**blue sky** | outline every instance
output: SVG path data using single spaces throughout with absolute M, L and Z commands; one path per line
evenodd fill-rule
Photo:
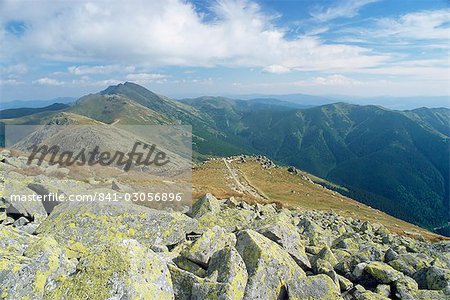
M 122 1 L 0 1 L 0 97 L 2 101 L 21 99 L 46 99 L 61 96 L 77 96 L 101 90 L 112 84 L 127 81 L 139 83 L 156 92 L 170 96 L 221 95 L 256 93 L 274 94 L 303 93 L 319 95 L 338 94 L 356 96 L 419 96 L 450 95 L 450 2 L 446 0 L 356 0 L 322 1 L 302 0 L 282 1 L 206 0 Z

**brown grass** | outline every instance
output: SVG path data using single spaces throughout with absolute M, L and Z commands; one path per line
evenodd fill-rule
M 311 183 L 296 175 L 291 174 L 284 168 L 273 168 L 268 170 L 261 167 L 259 163 L 251 161 L 244 164 L 232 163 L 233 168 L 240 170 L 240 177 L 245 179 L 256 189 L 269 198 L 268 200 L 255 199 L 249 195 L 236 192 L 230 188 L 231 181 L 227 177 L 227 170 L 222 160 L 213 160 L 196 167 L 193 172 L 193 180 L 194 198 L 209 192 L 220 198 L 235 196 L 239 197 L 249 202 L 271 202 L 280 203 L 286 207 L 305 209 L 314 209 L 326 211 L 332 210 L 345 217 L 364 220 L 374 223 L 381 223 L 391 231 L 401 235 L 410 236 L 412 232 L 420 234 L 425 238 L 431 241 L 450 239 L 430 232 L 424 229 L 401 220 L 325 188 L 320 185 Z

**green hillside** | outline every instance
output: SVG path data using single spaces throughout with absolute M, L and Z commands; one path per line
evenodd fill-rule
M 153 93 L 138 85 L 127 82 L 81 98 L 65 111 L 73 115 L 79 115 L 109 124 L 117 122 L 121 124 L 187 124 L 193 127 L 193 156 L 196 161 L 212 156 L 226 156 L 243 153 L 263 154 L 280 163 L 294 166 L 334 182 L 346 188 L 346 195 L 398 217 L 429 229 L 440 228 L 444 233 L 450 218 L 449 188 L 450 126 L 450 110 L 422 108 L 408 111 L 395 111 L 376 106 L 363 106 L 338 103 L 302 109 L 271 99 L 251 101 L 234 100 L 221 97 L 203 97 L 178 101 Z M 6 124 L 46 124 L 56 113 L 47 111 L 18 118 L 0 120 Z
M 216 104 L 210 104 L 200 99 L 194 106 L 211 115 L 211 119 L 217 119 L 216 126 L 230 135 L 243 147 L 258 153 L 263 153 L 275 160 L 286 164 L 290 164 L 345 186 L 350 190 L 349 195 L 365 203 L 384 210 L 398 217 L 429 228 L 433 228 L 441 226 L 449 221 L 449 159 L 450 139 L 448 133 L 450 115 L 447 109 L 422 109 L 404 112 L 390 110 L 375 106 L 362 106 L 340 103 L 300 110 L 283 111 L 279 110 L 251 110 L 241 109 L 239 104 L 218 110 Z M 223 120 L 228 114 L 234 121 L 232 126 L 225 126 Z

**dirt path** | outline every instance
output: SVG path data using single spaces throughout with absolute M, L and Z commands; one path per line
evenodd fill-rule
M 255 198 L 262 199 L 268 199 L 267 197 L 258 191 L 258 189 L 252 186 L 245 177 L 246 176 L 240 176 L 243 178 L 240 178 L 238 174 L 238 170 L 234 169 L 226 158 L 223 158 L 223 161 L 227 169 L 230 176 L 233 180 L 235 184 L 235 188 L 238 192 L 245 193 L 249 194 Z

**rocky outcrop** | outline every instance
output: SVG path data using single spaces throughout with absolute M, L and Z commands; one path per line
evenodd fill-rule
M 62 203 L 55 207 L 51 214 L 34 227 L 18 225 L 18 220 L 0 225 L 0 295 L 2 299 L 223 299 L 344 299 L 348 300 L 371 299 L 450 299 L 450 241 L 432 244 L 421 240 L 392 234 L 382 226 L 340 216 L 333 212 L 291 210 L 268 204 L 248 204 L 236 199 L 218 199 L 209 193 L 197 201 L 187 214 L 156 210 L 125 202 Z

